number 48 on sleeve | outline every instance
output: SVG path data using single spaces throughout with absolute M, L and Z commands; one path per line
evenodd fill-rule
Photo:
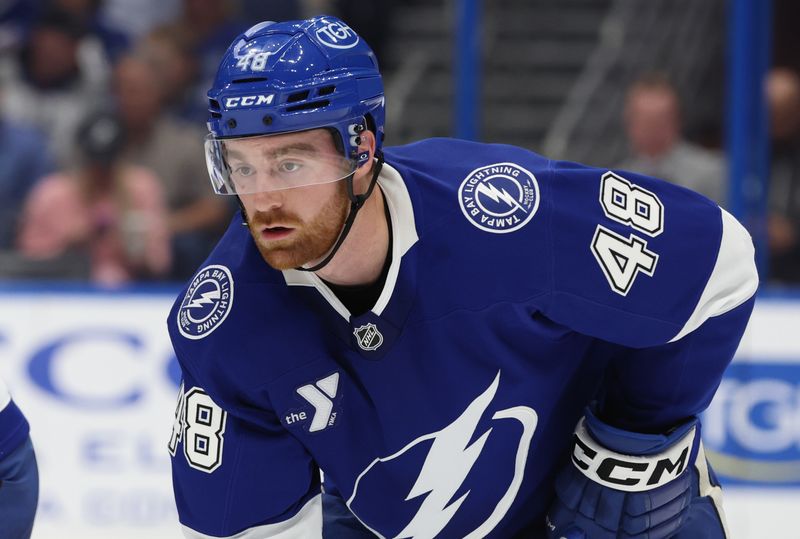
M 653 276 L 659 255 L 647 249 L 647 241 L 633 233 L 626 238 L 598 224 L 591 243 L 591 249 L 613 291 L 624 296 L 628 294 L 637 276 L 641 272 L 649 276 Z M 663 205 L 656 195 L 611 172 L 607 172 L 601 179 L 600 202 L 606 217 L 635 229 L 652 237 L 659 235 L 663 230 Z
M 180 385 L 179 392 L 172 433 L 168 445 L 169 452 L 174 458 L 178 445 L 182 442 L 186 460 L 191 467 L 204 472 L 210 473 L 217 469 L 222 463 L 223 439 L 227 415 L 225 411 L 215 404 L 204 390 L 196 386 L 185 392 L 183 384 Z

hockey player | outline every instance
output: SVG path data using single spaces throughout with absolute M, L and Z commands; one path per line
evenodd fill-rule
M 206 158 L 215 192 L 237 197 L 243 210 L 175 303 L 167 322 L 183 375 L 170 446 L 177 507 L 186 537 L 291 538 L 376 536 L 405 538 L 554 537 L 722 538 L 725 532 L 719 489 L 703 455 L 697 416 L 708 404 L 747 324 L 757 284 L 751 239 L 735 219 L 715 204 L 691 191 L 642 175 L 553 161 L 517 147 L 436 138 L 384 150 L 384 98 L 381 77 L 369 46 L 343 22 L 330 16 L 295 22 L 258 24 L 236 39 L 223 57 L 210 96 Z
M 29 434 L 29 425 L 19 408 L 12 400 L 4 383 L 0 379 L 0 539 L 25 539 L 30 537 L 38 500 L 38 470 L 34 453 Z

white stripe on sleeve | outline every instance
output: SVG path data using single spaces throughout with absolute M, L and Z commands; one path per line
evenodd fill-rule
M 693 312 L 677 335 L 669 341 L 676 341 L 698 328 L 709 318 L 721 315 L 737 307 L 749 299 L 755 292 L 758 286 L 758 278 L 754 257 L 754 248 L 749 233 L 731 214 L 720 208 L 722 216 L 722 237 L 716 262 L 705 288 Z

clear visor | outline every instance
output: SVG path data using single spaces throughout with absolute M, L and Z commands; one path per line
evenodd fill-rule
M 356 168 L 356 161 L 344 157 L 336 151 L 330 133 L 325 130 L 315 130 L 298 133 L 267 135 L 233 139 L 217 139 L 208 134 L 205 141 L 205 152 L 208 171 L 214 190 L 218 194 L 233 195 L 266 192 L 336 182 L 352 174 Z

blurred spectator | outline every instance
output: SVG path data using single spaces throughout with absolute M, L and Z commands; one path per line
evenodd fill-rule
M 205 93 L 210 88 L 217 69 L 219 60 L 231 42 L 251 25 L 241 20 L 234 0 L 183 0 L 181 16 L 172 23 L 161 29 L 173 35 L 188 47 L 195 59 L 197 70 L 192 91 L 198 100 L 199 108 L 194 116 L 197 122 L 205 122 L 206 110 Z
M 197 70 L 196 62 L 186 41 L 166 28 L 160 28 L 151 32 L 137 44 L 136 54 L 149 62 L 158 74 L 162 86 L 163 102 L 163 110 L 177 117 L 201 126 L 205 122 L 207 115 L 208 100 L 204 92 L 198 92 L 194 82 Z
M 676 91 L 667 78 L 659 74 L 648 74 L 636 81 L 629 89 L 626 97 L 624 121 L 632 155 L 618 167 L 662 178 L 700 193 L 724 206 L 727 191 L 726 173 L 722 157 L 716 153 L 690 143 L 681 137 L 681 111 L 680 102 Z
M 169 210 L 169 226 L 173 241 L 174 266 L 170 278 L 179 279 L 187 278 L 208 254 L 227 223 L 231 210 L 224 199 L 213 194 L 207 178 L 203 146 L 204 132 L 198 127 L 184 123 L 163 113 L 164 84 L 156 69 L 144 56 L 125 56 L 116 66 L 113 86 L 119 112 L 128 137 L 123 154 L 129 161 L 152 169 L 162 182 Z
M 766 89 L 770 116 L 771 148 L 771 165 L 769 185 L 769 207 L 768 232 L 770 255 L 770 278 L 775 281 L 785 283 L 800 283 L 800 79 L 796 72 L 783 68 L 775 68 L 768 74 Z
M 54 170 L 54 163 L 49 151 L 46 139 L 42 134 L 29 127 L 0 118 L 0 250 L 6 250 L 13 247 L 20 210 L 30 190 L 38 179 Z
M 25 125 L 34 127 L 49 135 L 53 153 L 61 167 L 70 163 L 72 136 L 78 124 L 87 113 L 107 92 L 107 65 L 100 49 L 84 39 L 87 35 L 87 29 L 82 22 L 62 11 L 52 9 L 35 20 L 30 34 L 20 50 L 17 58 L 5 58 L 5 63 L 2 67 L 4 84 L 4 111 L 9 118 Z
M 68 14 L 77 20 L 86 28 L 88 33 L 97 38 L 102 47 L 109 62 L 114 62 L 130 47 L 130 41 L 127 35 L 108 24 L 104 18 L 101 9 L 104 0 L 48 0 L 52 6 Z
M 36 14 L 36 4 L 30 0 L 7 0 L 0 2 L 0 52 L 18 46 L 27 32 Z
M 120 159 L 124 136 L 121 123 L 112 115 L 101 113 L 92 115 L 80 125 L 76 138 L 81 158 L 81 166 L 73 172 L 62 171 L 46 177 L 34 188 L 24 208 L 18 244 L 21 255 L 32 261 L 57 261 L 62 257 L 76 252 L 88 259 L 90 281 L 103 285 L 116 286 L 133 281 L 164 276 L 170 268 L 170 253 L 166 209 L 162 189 L 156 177 L 149 170 L 127 164 Z
M 155 28 L 175 20 L 180 14 L 182 0 L 105 0 L 100 10 L 101 16 L 107 24 L 125 34 L 131 42 L 135 42 Z

